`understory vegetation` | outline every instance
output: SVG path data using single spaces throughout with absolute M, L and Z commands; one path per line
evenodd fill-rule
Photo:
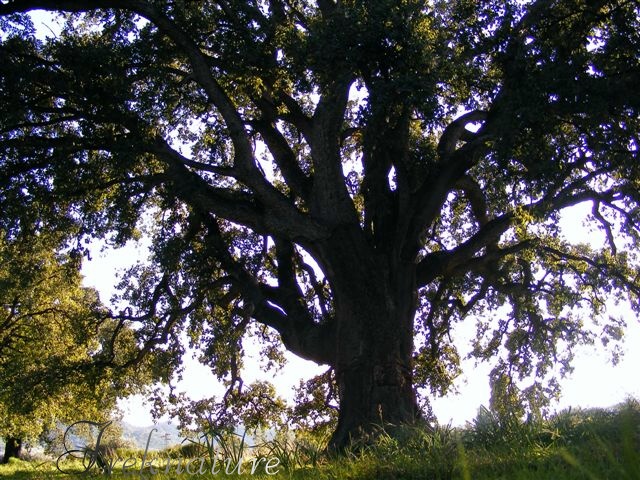
M 543 420 L 523 420 L 500 416 L 482 406 L 475 419 L 463 428 L 446 426 L 406 428 L 391 435 L 381 430 L 374 440 L 364 440 L 348 449 L 345 455 L 333 456 L 326 453 L 326 436 L 308 434 L 281 434 L 251 447 L 244 437 L 217 435 L 214 443 L 201 440 L 210 436 L 183 442 L 182 446 L 163 451 L 149 452 L 147 460 L 155 458 L 154 465 L 165 465 L 168 456 L 175 462 L 183 458 L 183 471 L 188 458 L 203 458 L 203 464 L 210 466 L 210 459 L 230 459 L 234 466 L 239 458 L 244 458 L 243 475 L 225 473 L 224 468 L 216 475 L 201 475 L 196 472 L 177 474 L 174 466 L 167 474 L 161 469 L 152 476 L 147 469 L 140 476 L 140 465 L 144 452 L 132 450 L 110 453 L 122 457 L 137 457 L 137 462 L 126 475 L 122 471 L 122 462 L 116 465 L 110 478 L 152 478 L 160 480 L 196 478 L 236 478 L 312 480 L 347 479 L 357 480 L 414 479 L 443 480 L 454 479 L 467 480 L 500 479 L 509 480 L 546 479 L 633 480 L 640 479 L 640 402 L 630 400 L 611 409 L 568 409 Z M 74 478 L 56 471 L 54 460 L 26 461 L 13 459 L 9 464 L 0 466 L 0 477 L 30 480 L 54 478 Z M 83 474 L 93 478 L 109 478 L 94 468 Z M 271 464 L 279 466 L 268 475 L 264 467 L 267 459 L 276 459 Z M 257 457 L 265 459 L 251 475 L 251 462 Z M 80 474 L 83 468 L 78 460 L 74 472 Z

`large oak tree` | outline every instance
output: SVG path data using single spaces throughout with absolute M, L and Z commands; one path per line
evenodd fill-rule
M 478 322 L 473 355 L 493 361 L 494 398 L 513 399 L 518 381 L 529 382 L 521 392 L 534 405 L 550 392 L 542 381 L 558 364 L 566 366 L 573 346 L 597 333 L 587 319 L 602 315 L 607 297 L 630 298 L 635 310 L 640 289 L 636 251 L 640 210 L 638 144 L 640 21 L 637 0 L 440 1 L 288 0 L 8 0 L 2 2 L 0 173 L 3 227 L 9 232 L 67 231 L 70 239 L 102 237 L 119 245 L 135 235 L 143 217 L 153 239 L 151 265 L 134 267 L 122 297 L 132 305 L 119 319 L 136 324 L 141 356 L 154 352 L 176 360 L 184 349 L 184 331 L 231 390 L 241 391 L 242 338 L 251 333 L 265 341 L 265 355 L 274 357 L 278 341 L 297 355 L 331 367 L 339 401 L 339 421 L 332 441 L 337 447 L 377 423 L 408 423 L 419 417 L 416 387 L 445 392 L 459 368 L 459 353 L 449 333 L 460 322 Z M 569 244 L 556 224 L 563 209 L 587 203 L 590 223 L 607 238 L 603 248 Z M 37 9 L 66 12 L 64 29 L 40 41 L 27 13 Z M 609 323 L 603 334 L 616 336 L 619 324 Z

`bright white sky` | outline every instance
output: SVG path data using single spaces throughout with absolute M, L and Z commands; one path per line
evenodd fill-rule
M 637 372 L 640 361 L 640 324 L 630 311 L 609 311 L 608 314 L 626 316 L 629 326 L 626 333 L 625 354 L 621 362 L 614 367 L 609 361 L 609 356 L 597 342 L 593 347 L 579 348 L 574 362 L 575 371 L 563 381 L 563 395 L 556 408 L 611 406 L 623 401 L 630 396 L 640 399 L 640 377 Z M 476 366 L 473 361 L 464 361 L 463 375 L 456 381 L 457 392 L 433 401 L 433 408 L 440 422 L 461 425 L 474 418 L 480 405 L 488 406 L 489 398 L 488 373 L 490 368 L 486 365 Z M 134 245 L 119 250 L 93 254 L 93 259 L 84 265 L 85 284 L 98 288 L 104 301 L 108 301 L 113 291 L 113 286 L 116 282 L 116 272 L 133 262 L 140 254 Z M 208 369 L 191 358 L 185 358 L 186 370 L 178 387 L 194 399 L 198 399 L 221 393 L 222 389 Z M 325 370 L 312 363 L 289 354 L 289 364 L 276 377 L 269 374 L 269 378 L 276 386 L 280 395 L 291 400 L 293 395 L 292 387 L 297 384 L 300 378 L 308 378 Z M 601 240 L 593 232 L 589 233 L 581 224 L 585 209 L 576 208 L 564 215 L 562 225 L 564 234 L 571 242 L 579 242 L 588 237 L 598 244 Z M 140 397 L 121 402 L 125 421 L 138 426 L 147 426 L 154 423 Z M 249 381 L 262 377 L 257 361 L 248 361 L 244 380 Z M 469 332 L 459 331 L 463 344 Z

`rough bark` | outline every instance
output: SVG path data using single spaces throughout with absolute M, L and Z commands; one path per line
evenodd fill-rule
M 329 445 L 334 449 L 343 449 L 353 440 L 361 439 L 379 427 L 389 428 L 397 425 L 414 423 L 420 416 L 413 384 L 413 323 L 416 307 L 415 296 L 415 266 L 410 262 L 391 261 L 388 256 L 378 256 L 366 243 L 359 244 L 363 237 L 355 229 L 342 235 L 335 235 L 330 274 L 333 286 L 337 326 L 334 368 L 336 373 L 340 406 L 338 425 Z
M 419 419 L 420 415 L 413 386 L 411 353 L 405 346 L 412 340 L 404 328 L 398 326 L 406 321 L 394 322 L 391 316 L 401 314 L 383 306 L 381 302 L 366 302 L 371 298 L 363 295 L 354 295 L 350 302 L 353 307 L 362 307 L 361 312 L 352 311 L 349 323 L 357 325 L 361 336 L 343 335 L 338 339 L 339 349 L 336 371 L 339 392 L 340 406 L 338 425 L 331 439 L 331 446 L 340 450 L 355 440 L 361 440 L 378 427 L 387 429 L 396 426 L 415 423 Z
M 5 444 L 5 449 L 3 458 L 1 463 L 5 464 L 9 463 L 10 458 L 21 458 L 22 452 L 23 443 L 21 439 L 13 437 L 7 437 Z

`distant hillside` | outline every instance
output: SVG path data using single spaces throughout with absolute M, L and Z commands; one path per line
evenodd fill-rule
M 168 447 L 174 446 L 183 442 L 185 437 L 180 435 L 177 428 L 166 421 L 156 425 L 144 427 L 137 427 L 126 423 L 122 423 L 123 434 L 122 435 L 123 439 L 129 440 L 134 444 L 136 448 L 144 449 L 149 435 L 154 428 L 158 430 L 152 433 L 149 445 L 149 450 L 162 450 Z M 242 426 L 236 426 L 234 433 L 239 438 L 245 436 L 245 445 L 250 446 L 265 440 L 273 440 L 276 435 L 276 430 L 271 427 L 257 436 L 245 431 Z
M 144 449 L 151 433 L 149 445 L 149 450 L 159 450 L 179 444 L 183 440 L 180 436 L 177 428 L 173 425 L 167 422 L 163 422 L 156 425 L 143 427 L 134 426 L 126 423 L 122 423 L 123 433 L 123 438 L 132 442 L 137 448 Z

